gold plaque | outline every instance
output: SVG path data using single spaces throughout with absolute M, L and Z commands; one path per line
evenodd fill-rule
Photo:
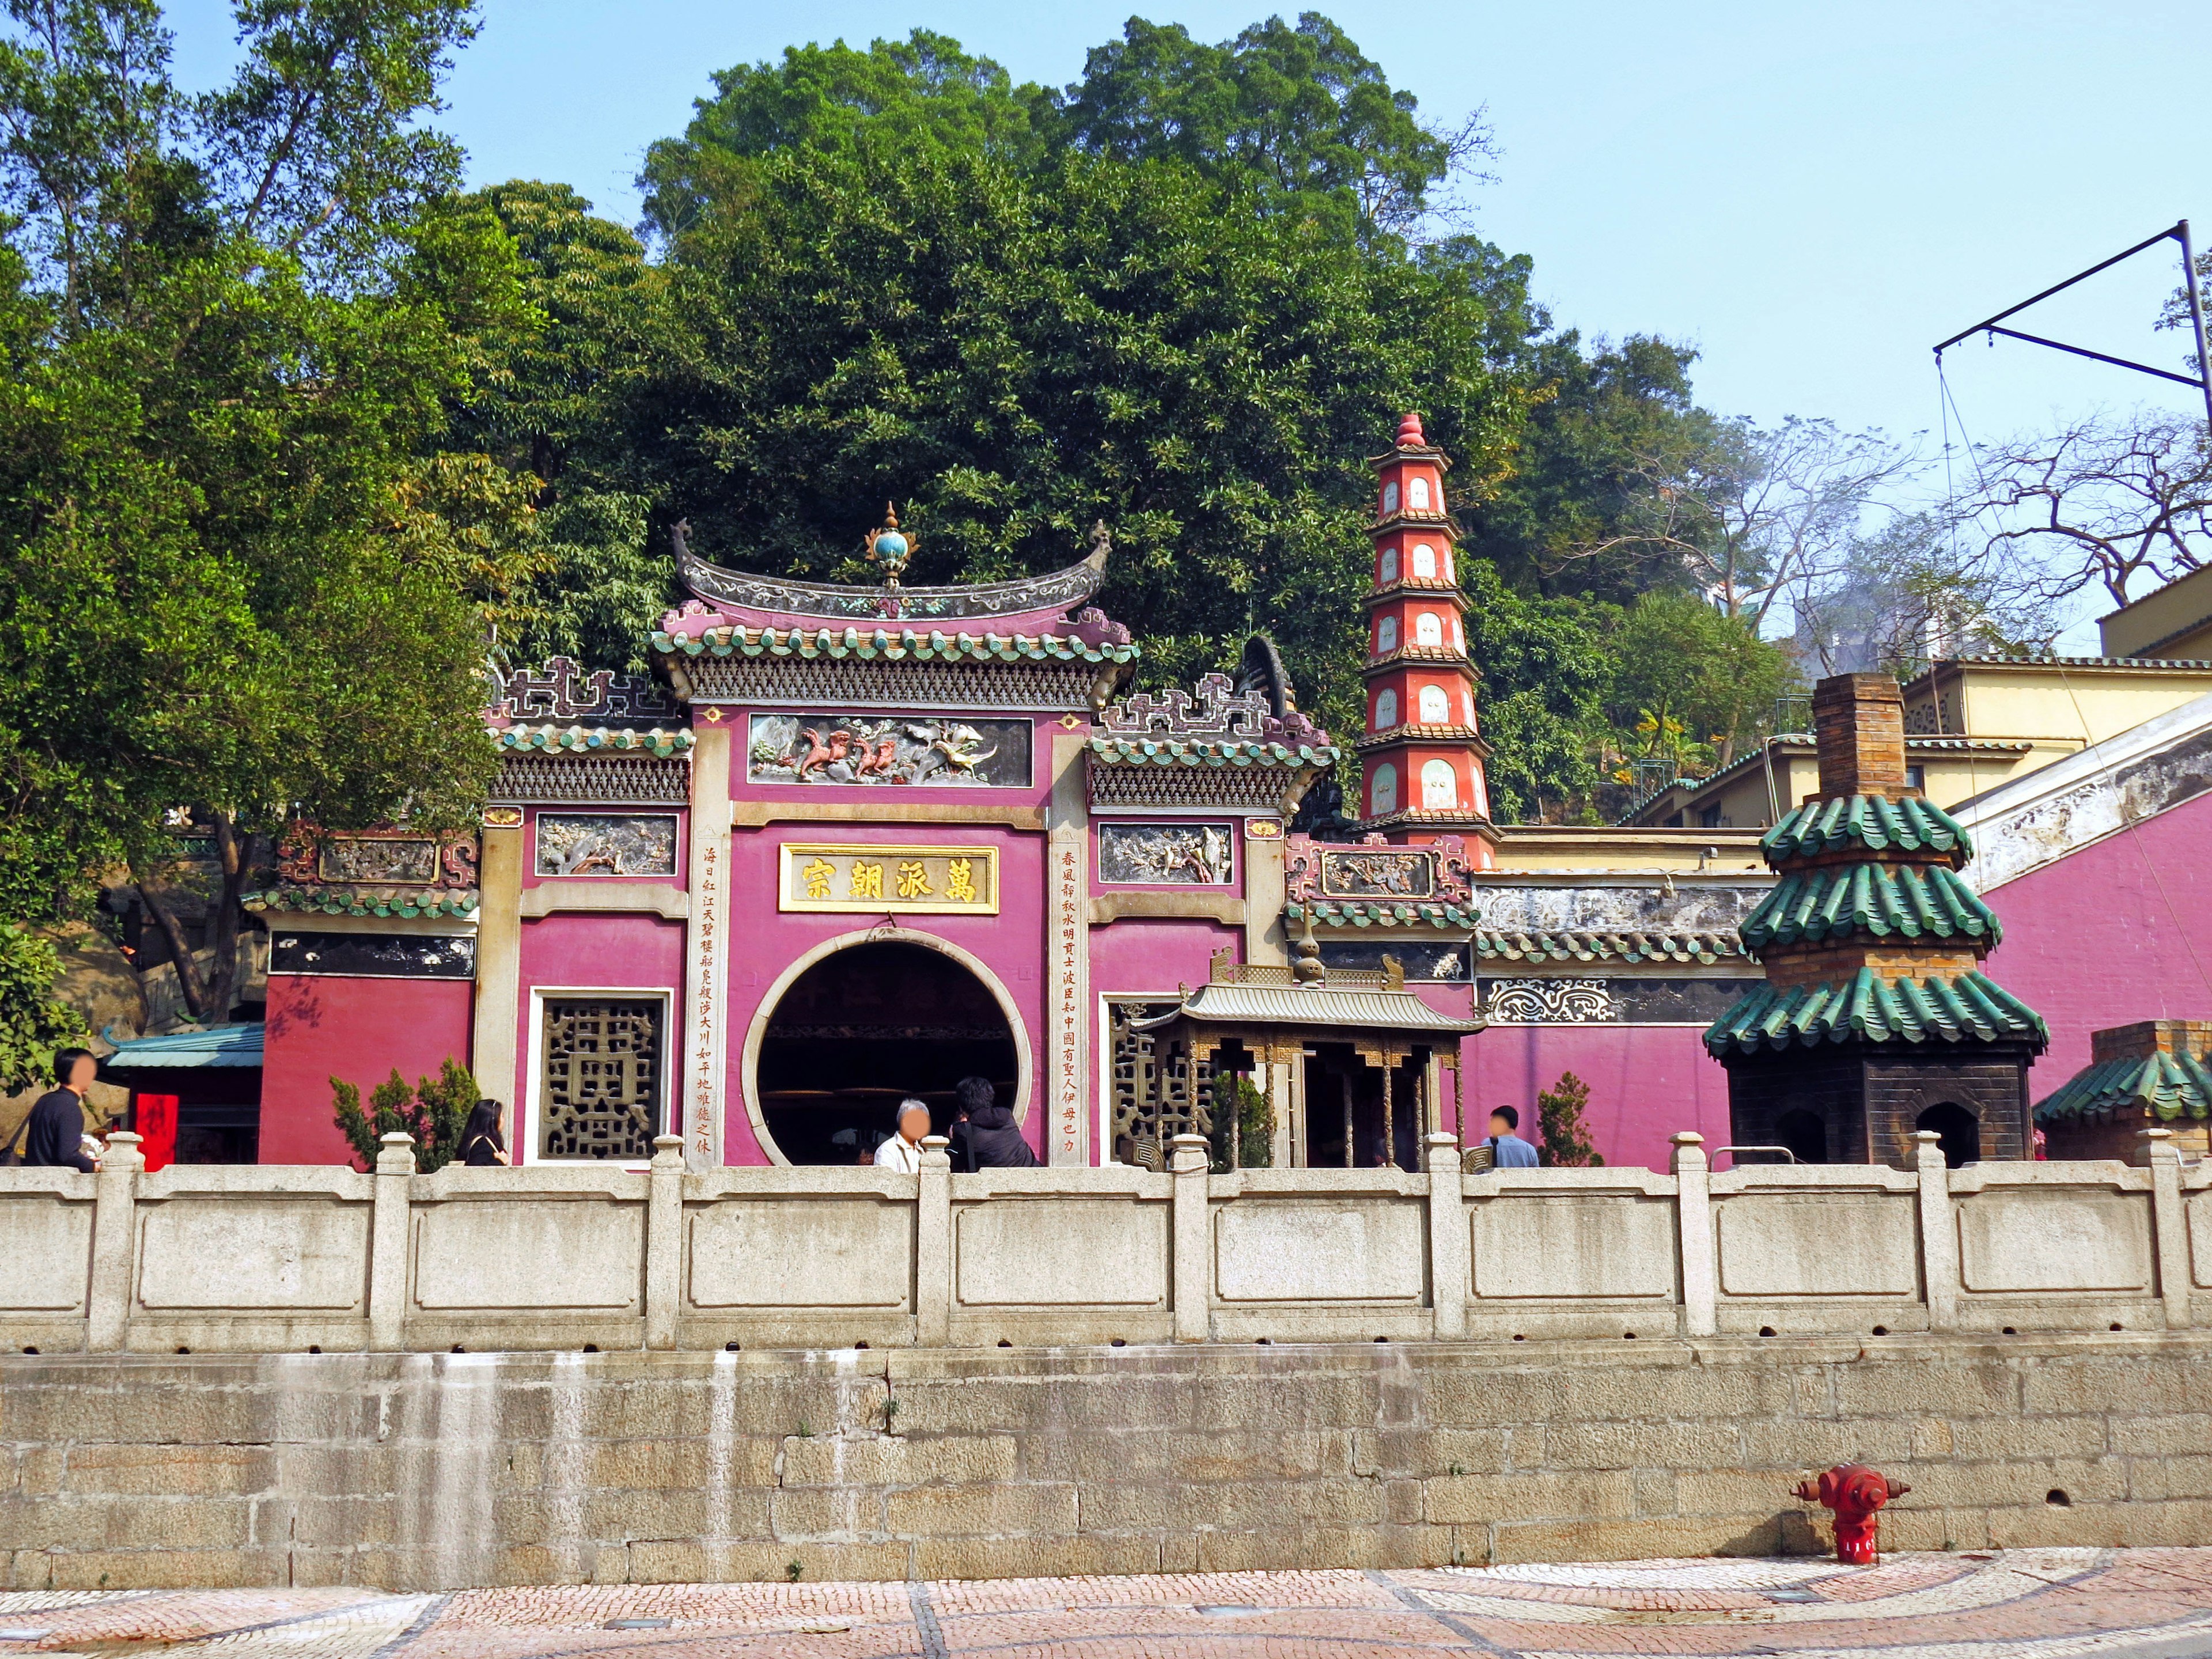
M 524 823 L 524 810 L 518 806 L 492 805 L 483 808 L 483 822 L 486 828 L 518 828 Z
M 1000 908 L 997 848 L 915 846 L 899 844 L 832 845 L 785 842 L 779 848 L 779 908 L 784 911 L 885 914 L 997 914 Z

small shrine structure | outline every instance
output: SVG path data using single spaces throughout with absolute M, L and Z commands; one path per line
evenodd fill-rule
M 1949 1164 L 2028 1155 L 2027 1069 L 2049 1042 L 2041 1018 L 1978 970 L 2002 935 L 1996 916 L 1957 873 L 1972 854 L 1966 831 L 1906 784 L 1900 689 L 1890 675 L 1858 673 L 1821 680 L 1812 699 L 1820 764 L 1820 793 L 1784 817 L 1759 843 L 1779 879 L 1741 926 L 1743 945 L 1764 964 L 1767 983 L 1745 995 L 1706 1031 L 1705 1046 L 1729 1072 L 1732 1140 L 1740 1146 L 1783 1146 L 1802 1163 L 1881 1163 L 1912 1168 L 1915 1131 L 1936 1131 Z
M 2166 1129 L 2182 1158 L 2197 1161 L 2212 1152 L 2212 1021 L 2150 1020 L 2094 1032 L 2091 1062 L 2034 1106 L 2034 1125 L 2047 1139 L 2047 1156 L 2055 1159 L 2108 1158 L 2137 1163 L 2144 1130 Z

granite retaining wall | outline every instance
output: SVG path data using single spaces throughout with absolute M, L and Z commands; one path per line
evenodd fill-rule
M 1825 1516 L 1785 1495 L 1802 1471 L 1859 1457 L 1914 1486 L 1884 1520 L 1887 1548 L 2212 1543 L 2212 1337 L 2127 1333 L 2063 1336 L 1747 1337 L 783 1352 L 0 1356 L 0 1555 L 11 1588 L 368 1584 L 401 1591 L 490 1583 L 1045 1575 L 1805 1552 L 1826 1547 Z

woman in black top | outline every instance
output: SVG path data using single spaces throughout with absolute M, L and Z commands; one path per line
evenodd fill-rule
M 461 1138 L 462 1162 L 468 1167 L 490 1167 L 505 1165 L 510 1163 L 499 1127 L 502 1105 L 495 1100 L 480 1099 L 471 1113 Z

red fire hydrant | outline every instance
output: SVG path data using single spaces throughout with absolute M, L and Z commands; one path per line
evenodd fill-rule
M 1846 1565 L 1873 1565 L 1876 1560 L 1877 1513 L 1886 1502 L 1911 1491 L 1907 1484 L 1890 1479 L 1864 1464 L 1838 1465 L 1814 1480 L 1808 1478 L 1794 1488 L 1794 1495 L 1807 1502 L 1816 1501 L 1834 1512 L 1837 1559 Z

